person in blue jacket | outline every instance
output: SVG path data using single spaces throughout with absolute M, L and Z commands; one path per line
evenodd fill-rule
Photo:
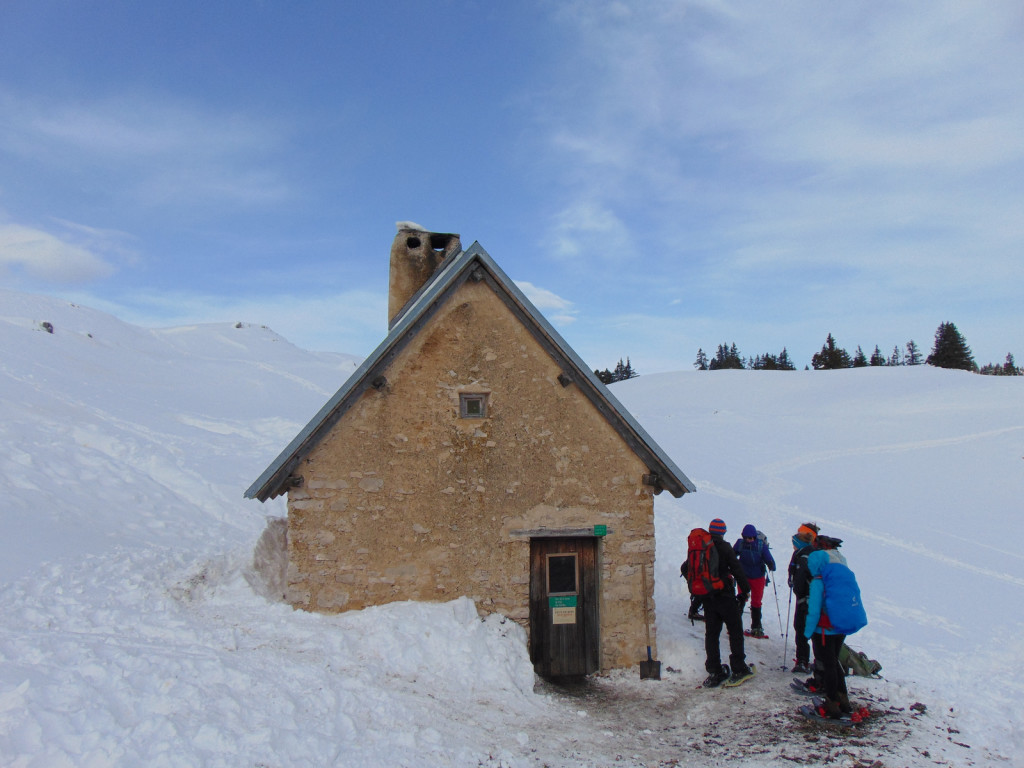
M 736 541 L 734 549 L 751 586 L 750 599 L 751 625 L 749 634 L 754 637 L 765 637 L 762 623 L 762 602 L 764 590 L 767 580 L 767 571 L 776 571 L 776 565 L 766 538 L 751 524 L 747 524 L 742 531 L 742 538 Z
M 819 535 L 816 541 L 817 550 L 810 554 L 807 560 L 811 581 L 804 635 L 811 640 L 816 664 L 821 666 L 825 698 L 817 713 L 824 717 L 839 718 L 852 711 L 845 682 L 845 671 L 839 661 L 839 653 L 848 634 L 853 634 L 868 623 L 856 579 L 844 557 L 838 550 L 841 540 Z

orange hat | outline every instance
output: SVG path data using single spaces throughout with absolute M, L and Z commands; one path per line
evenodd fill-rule
M 812 523 L 803 523 L 798 529 L 798 536 L 801 538 L 812 542 L 816 539 L 819 528 L 818 526 Z

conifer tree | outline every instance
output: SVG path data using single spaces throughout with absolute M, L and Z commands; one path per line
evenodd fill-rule
M 844 349 L 837 347 L 833 336 L 829 333 L 821 351 L 812 356 L 812 367 L 816 370 L 826 370 L 847 368 L 851 367 L 851 360 L 849 355 Z
M 736 344 L 734 342 L 729 348 L 724 344 L 719 345 L 714 359 L 709 362 L 709 370 L 726 369 L 744 369 L 744 363 L 738 351 Z
M 1008 353 L 1003 366 L 1003 374 L 1013 376 L 1021 375 L 1021 370 L 1017 368 L 1012 353 Z
M 858 368 L 860 367 L 868 367 L 868 359 L 859 344 L 852 361 L 852 367 Z
M 594 373 L 601 382 L 607 385 L 613 383 L 630 379 L 640 375 L 632 367 L 628 356 L 625 362 L 620 358 L 613 371 L 609 371 L 606 367 L 603 371 L 595 369 Z
M 902 360 L 902 356 L 898 345 L 894 347 L 893 351 L 886 365 L 894 367 L 899 366 L 903 364 Z
M 922 362 L 921 353 L 914 340 L 909 340 L 906 345 L 906 355 L 904 359 L 905 365 L 912 366 L 920 365 Z
M 697 357 L 694 363 L 694 367 L 698 370 L 704 371 L 708 370 L 708 359 L 706 353 L 703 352 L 702 348 L 698 349 Z
M 1016 366 L 1012 353 L 1008 353 L 1003 364 L 999 365 L 989 363 L 981 367 L 979 371 L 983 375 L 1006 376 L 1015 376 L 1024 375 L 1024 371 Z
M 930 365 L 941 368 L 977 371 L 978 367 L 973 359 L 973 355 L 965 339 L 952 322 L 942 322 L 938 328 L 935 335 L 934 346 L 926 361 Z
M 788 355 L 787 349 L 784 346 L 778 358 L 778 366 L 780 370 L 795 370 L 795 367 Z
M 876 345 L 873 353 L 868 364 L 873 367 L 886 365 L 886 360 L 880 351 L 879 347 Z

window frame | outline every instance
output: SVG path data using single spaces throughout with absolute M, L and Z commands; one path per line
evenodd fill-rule
M 560 552 L 558 553 L 550 553 L 546 555 L 547 560 L 546 567 L 547 594 L 550 596 L 578 596 L 580 587 L 579 552 Z M 551 558 L 564 557 L 571 558 L 573 562 L 574 576 L 574 589 L 571 591 L 561 591 L 555 592 L 551 591 Z
M 483 419 L 488 418 L 489 404 L 489 398 L 487 393 L 475 392 L 463 392 L 459 394 L 459 414 L 460 418 L 471 419 Z M 478 404 L 479 408 L 479 413 L 473 413 L 469 411 L 470 404 Z

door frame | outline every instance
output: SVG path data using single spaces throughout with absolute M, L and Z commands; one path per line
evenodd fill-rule
M 530 537 L 530 655 L 536 672 L 544 678 L 577 677 L 591 674 L 600 670 L 600 537 L 574 535 Z M 570 574 L 566 557 L 574 561 L 574 574 Z

